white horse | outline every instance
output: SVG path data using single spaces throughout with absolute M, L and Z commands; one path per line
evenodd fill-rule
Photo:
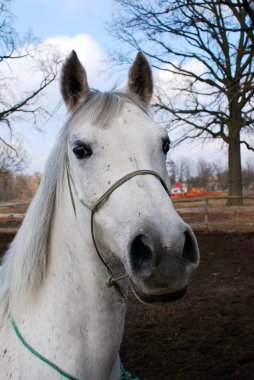
M 128 282 L 138 298 L 145 303 L 165 303 L 181 298 L 185 293 L 190 273 L 198 266 L 199 256 L 196 240 L 191 229 L 176 213 L 167 192 L 168 180 L 165 167 L 165 155 L 170 147 L 166 132 L 155 125 L 149 116 L 147 110 L 152 94 L 152 81 L 151 68 L 142 53 L 138 54 L 130 70 L 127 90 L 123 93 L 112 92 L 104 93 L 89 90 L 85 70 L 78 59 L 76 53 L 72 52 L 62 70 L 61 89 L 64 100 L 70 112 L 70 117 L 61 132 L 47 163 L 45 172 L 38 191 L 14 240 L 5 256 L 0 276 L 0 380 L 55 380 L 59 379 L 100 380 L 114 380 L 131 378 L 122 369 L 119 358 L 119 352 L 124 326 Z

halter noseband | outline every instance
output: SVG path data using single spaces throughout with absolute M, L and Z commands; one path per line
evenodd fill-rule
M 150 170 L 140 170 L 134 171 L 122 177 L 117 181 L 94 203 L 90 204 L 79 198 L 76 189 L 71 173 L 70 174 L 69 160 L 67 159 L 66 167 L 68 184 L 69 188 L 73 209 L 76 216 L 76 209 L 72 190 L 72 186 L 81 204 L 87 208 L 91 211 L 91 234 L 94 245 L 98 256 L 105 267 L 110 278 L 106 282 L 107 286 L 111 287 L 114 286 L 117 292 L 120 297 L 119 301 L 126 302 L 127 296 L 120 285 L 118 283 L 119 280 L 128 276 L 126 274 L 117 278 L 115 278 L 107 262 L 103 258 L 100 252 L 96 243 L 94 232 L 94 217 L 95 213 L 99 208 L 109 197 L 116 189 L 131 179 L 136 176 L 145 175 L 152 175 L 158 179 L 161 183 L 166 192 L 170 195 L 167 186 L 165 182 L 159 174 L 154 171 Z

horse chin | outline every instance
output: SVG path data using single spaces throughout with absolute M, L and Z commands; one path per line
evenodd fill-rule
M 187 292 L 187 286 L 184 287 L 174 292 L 159 292 L 156 294 L 148 294 L 137 288 L 133 282 L 131 280 L 131 287 L 133 292 L 137 298 L 139 300 L 143 303 L 148 304 L 161 305 L 166 303 L 173 302 L 179 300 L 185 296 Z

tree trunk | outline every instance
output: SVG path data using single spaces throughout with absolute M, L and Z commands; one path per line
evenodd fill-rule
M 241 159 L 240 136 L 240 129 L 230 128 L 229 134 L 228 155 L 228 166 L 229 170 L 228 175 L 228 188 L 229 192 L 228 193 L 229 197 L 238 197 L 236 198 L 229 198 L 227 204 L 228 205 L 242 205 L 242 180 Z

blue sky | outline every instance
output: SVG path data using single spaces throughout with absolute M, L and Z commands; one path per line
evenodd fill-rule
M 54 36 L 62 35 L 74 35 L 82 33 L 87 33 L 101 44 L 106 49 L 112 42 L 109 35 L 105 32 L 104 23 L 110 19 L 112 5 L 110 0 L 27 0 L 13 0 L 12 10 L 16 17 L 16 24 L 17 30 L 24 33 L 29 28 L 33 29 L 34 35 L 42 39 Z

